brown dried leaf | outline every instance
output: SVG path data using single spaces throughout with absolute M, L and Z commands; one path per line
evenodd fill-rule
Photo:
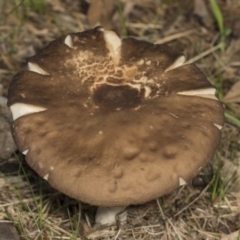
M 238 231 L 236 231 L 232 233 L 221 238 L 221 240 L 237 240 L 239 235 L 239 231 L 240 231 L 239 229 Z
M 114 6 L 114 1 L 112 0 L 92 0 L 89 8 L 87 13 L 87 17 L 90 27 L 94 27 L 97 25 L 101 25 L 105 28 L 107 29 L 111 29 L 111 18 L 113 14 Z
M 228 183 L 232 182 L 231 185 L 231 191 L 236 193 L 240 193 L 240 167 L 235 165 L 230 161 L 226 160 L 223 161 L 223 166 L 221 170 L 222 175 L 223 175 L 226 182 Z
M 193 13 L 200 18 L 203 23 L 206 27 L 210 27 L 212 24 L 212 18 L 210 14 L 209 13 L 208 9 L 204 0 L 194 0 L 194 9 Z
M 228 92 L 224 98 L 224 101 L 230 103 L 239 103 L 240 101 L 240 81 L 237 81 L 231 88 Z

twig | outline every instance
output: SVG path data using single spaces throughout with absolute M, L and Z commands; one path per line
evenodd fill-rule
M 149 24 L 151 23 L 147 24 L 139 23 L 134 23 L 128 22 L 127 21 L 126 26 L 131 28 L 146 29 L 162 29 L 162 26 L 158 24 Z
M 213 178 L 209 183 L 202 191 L 199 195 L 198 197 L 197 197 L 191 202 L 183 208 L 172 217 L 175 217 L 179 215 L 183 212 L 198 200 L 202 197 L 202 196 L 209 188 L 213 182 L 215 178 Z
M 215 51 L 219 49 L 220 49 L 222 44 L 220 42 L 219 44 L 203 52 L 195 57 L 194 57 L 191 59 L 185 62 L 185 64 L 188 64 L 193 63 L 201 59 Z
M 192 29 L 184 32 L 177 33 L 163 38 L 156 41 L 155 44 L 161 44 L 169 42 L 179 38 L 181 38 L 191 34 L 195 32 L 195 31 L 196 30 Z
M 162 219 L 165 220 L 166 218 L 164 214 L 161 206 L 159 202 L 159 199 L 156 199 L 157 204 L 160 212 L 162 216 Z

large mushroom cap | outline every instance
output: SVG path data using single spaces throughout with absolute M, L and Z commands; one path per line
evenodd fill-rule
M 9 105 L 13 114 L 13 135 L 18 147 L 26 156 L 26 160 L 32 168 L 55 188 L 72 197 L 94 205 L 117 206 L 143 203 L 171 192 L 179 186 L 191 180 L 212 157 L 220 142 L 220 130 L 223 123 L 223 106 L 214 96 L 215 90 L 200 70 L 193 64 L 182 65 L 185 59 L 183 55 L 174 51 L 166 45 L 156 45 L 131 38 L 119 39 L 115 33 L 98 28 L 83 32 L 70 34 L 66 37 L 52 42 L 49 46 L 28 61 L 29 71 L 22 71 L 15 75 L 9 90 Z

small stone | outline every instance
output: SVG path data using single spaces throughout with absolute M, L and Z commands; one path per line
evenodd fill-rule
M 192 185 L 193 187 L 202 189 L 206 187 L 209 183 L 213 177 L 214 175 L 213 169 L 211 165 L 210 164 L 208 165 L 204 168 L 202 172 L 200 172 L 197 176 L 192 179 Z

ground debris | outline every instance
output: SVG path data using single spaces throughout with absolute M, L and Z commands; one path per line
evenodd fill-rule
M 13 140 L 11 132 L 11 124 L 12 118 L 10 110 L 7 106 L 7 99 L 4 97 L 0 96 L 0 150 L 1 148 L 0 155 L 0 159 L 8 159 L 16 150 L 16 146 Z
M 20 240 L 19 236 L 16 230 L 12 224 L 10 223 L 0 222 L 0 240 Z
M 102 229 L 94 229 L 94 221 L 95 207 L 84 204 L 79 207 L 78 202 L 57 192 L 37 176 L 25 163 L 20 154 L 12 155 L 16 148 L 13 142 L 10 131 L 11 125 L 11 118 L 6 106 L 6 100 L 9 84 L 16 71 L 27 69 L 26 60 L 46 46 L 53 40 L 70 32 L 83 31 L 97 24 L 103 24 L 105 28 L 114 30 L 123 37 L 130 36 L 140 39 L 157 43 L 166 43 L 176 50 L 185 54 L 187 59 L 198 65 L 208 78 L 217 88 L 218 96 L 224 101 L 228 102 L 228 111 L 233 109 L 237 116 L 239 109 L 240 43 L 239 26 L 240 16 L 239 12 L 240 2 L 236 0 L 230 0 L 226 1 L 216 0 L 220 6 L 227 26 L 233 30 L 226 40 L 226 51 L 221 53 L 219 42 L 219 32 L 211 14 L 208 1 L 199 0 L 171 1 L 152 0 L 116 1 L 105 0 L 97 1 L 45 0 L 42 9 L 37 10 L 25 4 L 30 1 L 10 0 L 1 0 L 0 5 L 0 30 L 1 34 L 0 45 L 0 157 L 4 159 L 0 166 L 0 234 L 2 224 L 8 224 L 11 220 L 18 228 L 19 234 L 23 240 L 42 239 L 48 240 L 63 239 L 83 239 L 87 237 L 91 239 L 111 240 L 117 235 L 118 240 L 152 239 L 173 240 L 177 239 L 194 240 L 236 239 L 239 233 L 240 199 L 239 187 L 234 189 L 239 168 L 240 150 L 240 137 L 239 129 L 227 122 L 222 131 L 222 142 L 212 163 L 213 173 L 211 180 L 204 178 L 203 186 L 196 188 L 189 184 L 179 189 L 172 194 L 139 206 L 129 206 L 127 223 L 123 225 L 119 231 L 118 226 L 112 226 Z M 78 218 L 81 213 L 88 213 L 90 225 Z M 208 176 L 203 168 L 201 176 Z M 99 2 L 104 5 L 100 8 L 96 7 Z M 201 192 L 207 186 L 207 191 Z
M 233 85 L 232 85 L 231 89 L 228 91 L 224 98 L 224 101 L 230 103 L 235 103 L 233 102 L 238 103 L 236 102 L 240 103 L 240 81 L 238 81 Z M 240 62 L 239 63 L 240 65 Z

